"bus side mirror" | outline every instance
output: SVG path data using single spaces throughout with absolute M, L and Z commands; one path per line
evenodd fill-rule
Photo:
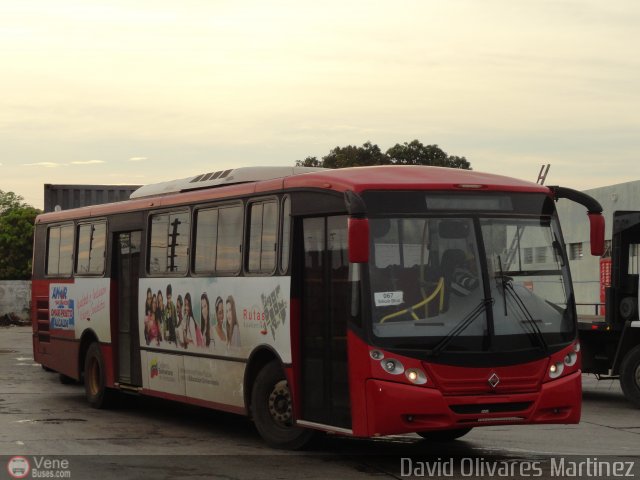
M 594 256 L 602 256 L 604 253 L 605 220 L 601 213 L 588 213 L 590 224 L 590 234 L 591 254 Z
M 348 250 L 349 262 L 354 263 L 365 263 L 369 261 L 369 224 L 368 219 L 358 218 L 348 218 Z

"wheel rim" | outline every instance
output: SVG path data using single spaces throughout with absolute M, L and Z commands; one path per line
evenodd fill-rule
M 291 396 L 287 381 L 286 380 L 282 380 L 276 384 L 269 396 L 268 403 L 269 412 L 274 421 L 279 425 L 288 427 L 292 425 L 292 409 Z
M 636 368 L 635 373 L 635 383 L 637 388 L 640 388 L 640 366 L 639 364 Z
M 93 396 L 97 395 L 99 393 L 100 377 L 100 372 L 99 365 L 95 358 L 91 358 L 89 366 L 89 376 L 85 380 L 87 383 L 89 389 L 89 393 Z

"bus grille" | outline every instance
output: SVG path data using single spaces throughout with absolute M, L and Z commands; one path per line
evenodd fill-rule
M 478 423 L 499 422 L 518 422 L 525 421 L 525 417 L 512 416 L 514 417 L 487 418 L 478 418 L 478 419 L 474 421 Z
M 480 404 L 449 405 L 451 410 L 458 414 L 483 414 L 509 412 L 516 412 L 526 410 L 531 406 L 532 402 L 515 402 L 511 403 L 502 403 Z
M 464 424 L 468 425 L 470 424 L 493 423 L 505 422 L 514 423 L 527 421 L 525 417 L 517 416 L 511 416 L 509 417 L 486 417 L 470 419 L 464 419 L 459 421 L 458 424 Z
M 36 300 L 36 314 L 37 328 L 38 340 L 41 342 L 50 342 L 50 333 L 49 310 L 49 297 L 37 297 Z

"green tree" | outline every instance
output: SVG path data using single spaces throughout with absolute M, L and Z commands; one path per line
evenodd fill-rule
M 34 224 L 36 216 L 41 212 L 33 207 L 24 203 L 22 197 L 12 192 L 5 192 L 0 190 L 0 280 L 16 280 L 29 279 L 31 275 L 31 266 Z
M 383 153 L 377 145 L 367 142 L 360 147 L 351 145 L 344 147 L 336 147 L 320 160 L 316 157 L 307 157 L 303 160 L 296 161 L 296 166 L 334 168 L 339 168 L 378 165 L 424 165 L 466 169 L 471 169 L 470 164 L 465 157 L 450 156 L 436 145 L 424 145 L 417 140 L 395 145 Z
M 472 170 L 470 162 L 464 157 L 454 156 L 448 156 L 448 161 L 447 159 L 448 165 L 447 166 L 453 168 Z
M 296 166 L 299 167 L 322 167 L 322 161 L 317 158 L 318 157 L 313 156 L 309 156 L 302 160 L 297 160 L 296 162 Z
M 365 142 L 361 147 L 350 145 L 343 147 L 337 146 L 319 161 L 317 157 L 307 157 L 303 160 L 296 160 L 296 166 L 311 167 L 339 168 L 374 165 L 381 165 L 389 163 L 388 159 L 378 146 L 369 142 Z
M 388 159 L 378 146 L 370 142 L 366 142 L 360 147 L 351 145 L 344 147 L 336 147 L 330 151 L 328 155 L 324 156 L 322 160 L 322 166 L 326 168 L 340 168 L 388 164 Z
M 465 169 L 470 169 L 470 164 L 464 157 L 452 156 L 448 155 L 436 145 L 424 145 L 416 139 L 408 143 L 397 144 L 387 150 L 386 154 L 390 159 L 390 163 L 396 165 L 425 165 Z
M 0 215 L 4 214 L 7 211 L 14 208 L 19 208 L 27 205 L 23 201 L 23 197 L 18 195 L 13 192 L 5 192 L 0 189 Z

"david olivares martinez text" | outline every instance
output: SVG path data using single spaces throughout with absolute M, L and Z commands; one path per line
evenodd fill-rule
M 542 463 L 538 461 L 524 462 L 502 461 L 490 461 L 483 458 L 463 458 L 455 462 L 453 458 L 443 459 L 439 458 L 433 461 L 416 461 L 409 458 L 401 458 L 401 476 L 432 477 L 451 477 L 455 475 L 481 477 L 485 475 L 489 477 L 498 476 L 512 477 L 514 476 L 527 477 L 543 476 Z
M 630 461 L 601 461 L 596 457 L 577 460 L 567 460 L 563 458 L 551 458 L 547 461 L 537 460 L 528 461 L 524 460 L 489 460 L 482 457 L 478 458 L 462 458 L 455 462 L 453 458 L 430 461 L 416 461 L 410 458 L 401 458 L 401 477 L 451 477 L 455 476 L 472 477 L 541 477 L 544 473 L 543 467 L 547 466 L 550 477 L 635 477 L 633 470 L 636 462 Z

